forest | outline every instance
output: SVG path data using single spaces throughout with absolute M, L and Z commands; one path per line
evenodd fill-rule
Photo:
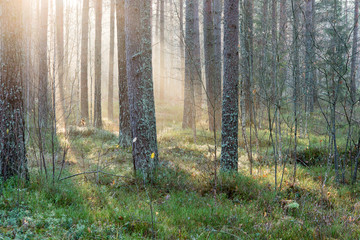
M 360 121 L 359 0 L 0 0 L 0 239 L 259 239 L 360 239 Z

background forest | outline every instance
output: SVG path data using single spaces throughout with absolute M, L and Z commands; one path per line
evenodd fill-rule
M 360 186 L 358 176 L 360 156 L 360 83 L 358 34 L 359 0 L 10 0 L 0 0 L 0 239 L 360 239 Z

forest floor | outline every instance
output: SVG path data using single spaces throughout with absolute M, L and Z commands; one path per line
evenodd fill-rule
M 37 161 L 30 156 L 32 149 L 28 149 L 31 179 L 28 185 L 19 184 L 15 179 L 1 186 L 0 203 L 0 239 L 141 239 L 154 237 L 158 239 L 360 239 L 360 184 L 355 185 L 335 183 L 333 167 L 320 163 L 327 160 L 326 135 L 316 133 L 299 141 L 299 155 L 303 157 L 304 165 L 298 164 L 296 184 L 292 184 L 293 165 L 288 158 L 286 165 L 278 164 L 277 187 L 275 191 L 273 158 L 268 130 L 259 130 L 261 161 L 254 161 L 253 175 L 249 175 L 249 166 L 242 140 L 240 140 L 240 152 L 239 175 L 217 175 L 216 187 L 214 183 L 215 169 L 213 136 L 206 128 L 205 120 L 199 124 L 197 137 L 195 142 L 192 132 L 181 128 L 182 111 L 175 105 L 159 105 L 157 110 L 159 153 L 161 161 L 160 167 L 146 183 L 140 178 L 133 177 L 131 150 L 119 147 L 114 123 L 105 122 L 105 130 L 82 127 L 71 127 L 68 134 L 58 134 L 60 146 L 70 146 L 66 156 L 66 163 L 60 179 L 78 173 L 95 171 L 99 173 L 84 174 L 52 183 L 52 173 L 48 172 L 48 178 L 37 169 Z M 289 148 L 290 134 L 283 137 L 284 150 Z M 57 162 L 57 168 L 61 169 L 61 150 Z M 51 170 L 50 153 L 46 156 L 49 161 L 48 166 Z M 54 174 L 58 180 L 59 170 Z M 220 148 L 215 156 L 219 157 Z

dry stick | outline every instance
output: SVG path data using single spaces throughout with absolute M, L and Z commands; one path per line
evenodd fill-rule
M 103 173 L 101 174 L 117 177 L 130 179 L 130 177 L 109 173 L 102 171 L 98 170 L 100 171 L 91 171 L 79 173 L 69 176 L 59 179 L 59 181 L 61 181 L 75 177 L 82 175 L 89 174 L 94 174 Z

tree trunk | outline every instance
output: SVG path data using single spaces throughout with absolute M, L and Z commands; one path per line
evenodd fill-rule
M 211 0 L 204 0 L 203 2 L 204 18 L 204 22 L 203 26 L 204 30 L 204 41 L 205 63 L 205 68 L 207 99 L 207 103 L 209 123 L 209 129 L 212 131 L 216 131 L 216 127 L 219 125 L 215 123 L 220 121 L 216 119 L 217 116 L 216 111 L 218 111 L 215 106 L 216 102 L 215 89 L 215 83 L 216 79 L 215 70 L 216 70 L 214 65 L 216 57 L 215 55 L 214 26 L 215 28 L 214 21 L 214 16 L 212 2 Z
M 297 163 L 297 139 L 298 119 L 298 102 L 300 74 L 299 63 L 299 52 L 300 48 L 299 39 L 299 33 L 298 29 L 299 25 L 299 5 L 298 0 L 292 0 L 293 25 L 293 79 L 294 83 L 293 92 L 294 116 L 295 123 L 294 136 L 294 164 L 293 183 L 295 184 L 296 179 Z
M 193 15 L 194 13 L 194 37 L 193 42 L 194 40 L 194 46 L 192 56 L 192 62 L 194 69 L 194 86 L 195 104 L 195 108 L 201 109 L 202 103 L 202 90 L 203 86 L 202 81 L 201 60 L 200 55 L 200 41 L 199 14 L 199 0 L 192 0 L 194 5 L 194 10 Z M 195 121 L 196 119 L 196 113 L 195 115 Z
M 305 13 L 305 83 L 306 87 L 305 98 L 306 99 L 305 104 L 305 109 L 306 113 L 314 111 L 314 97 L 313 93 L 314 85 L 314 68 L 313 63 L 315 55 L 314 52 L 314 39 L 313 32 L 314 34 L 313 27 L 314 26 L 313 19 L 313 0 L 306 0 Z
M 243 85 L 244 89 L 245 105 L 246 112 L 251 120 L 252 116 L 252 94 L 251 90 L 252 86 L 253 68 L 253 8 L 253 4 L 252 0 L 244 0 L 244 4 L 243 11 L 244 11 L 243 24 L 244 44 L 245 55 L 243 57 L 243 80 L 244 84 Z
M 126 39 L 127 75 L 128 80 L 131 128 L 133 140 L 133 156 L 134 170 L 147 173 L 157 165 L 158 159 L 154 100 L 153 90 L 152 67 L 151 25 L 151 1 L 135 0 L 125 0 L 125 13 L 126 17 L 125 21 Z
M 87 121 L 89 118 L 89 108 L 88 103 L 89 105 L 88 96 L 88 47 L 89 25 L 89 1 L 91 0 L 83 0 L 82 19 L 82 29 L 81 52 L 81 116 L 83 120 Z
M 164 1 L 166 0 L 160 0 L 160 100 L 164 101 L 165 85 L 165 39 L 165 6 Z
M 215 129 L 220 131 L 221 127 L 221 122 L 222 100 L 222 44 L 221 36 L 222 26 L 222 6 L 223 0 L 213 0 L 214 22 L 214 45 L 215 51 L 214 55 L 215 57 L 213 65 L 214 69 L 213 73 L 214 73 L 214 97 L 215 105 L 214 103 L 215 113 Z
M 184 72 L 185 68 L 185 63 L 184 59 L 185 55 L 184 50 L 184 36 L 185 38 L 184 30 L 184 26 L 183 22 L 184 18 L 183 7 L 183 0 L 179 0 L 179 18 L 180 36 L 179 40 L 180 50 L 180 55 L 181 67 L 180 71 L 181 77 L 181 96 L 184 96 L 184 92 L 185 76 Z
M 108 93 L 108 116 L 109 120 L 113 120 L 113 90 L 114 60 L 114 48 L 115 28 L 115 24 L 114 20 L 115 12 L 115 0 L 111 0 L 110 11 L 110 43 L 109 64 L 109 72 Z
M 64 70 L 64 7 L 63 0 L 56 0 L 56 26 L 57 54 L 56 52 L 57 60 L 57 67 L 58 83 L 59 95 L 61 104 L 61 110 L 62 110 L 61 114 L 61 118 L 62 116 L 64 124 L 66 121 L 65 117 L 66 111 L 65 101 Z
M 48 126 L 49 111 L 48 94 L 48 68 L 47 49 L 47 45 L 48 15 L 48 0 L 42 0 L 41 21 L 40 31 L 39 58 L 39 72 L 38 103 L 39 101 L 38 108 L 39 124 L 39 128 L 45 130 Z
M 279 68 L 279 95 L 282 96 L 282 94 L 285 88 L 285 84 L 287 76 L 287 52 L 286 48 L 287 40 L 287 23 L 288 19 L 287 14 L 287 0 L 281 0 L 280 3 L 280 9 L 279 30 L 279 63 L 280 61 Z
M 102 128 L 102 120 L 101 97 L 101 71 L 102 63 L 101 65 L 102 57 L 101 59 L 102 25 L 102 0 L 96 0 L 95 3 L 95 15 L 96 19 L 95 26 L 95 83 L 94 106 L 94 126 L 98 128 Z
M 22 11 L 22 0 L 14 0 L 10 1 L 1 1 L 0 8 L 2 11 L 2 15 L 0 19 L 0 32 L 0 57 L 2 64 L 0 64 L 0 153 L 0 178 L 6 180 L 12 176 L 17 175 L 27 180 L 29 180 L 27 164 L 25 142 L 25 129 L 22 84 L 22 73 L 24 64 L 22 56 L 22 21 L 21 17 Z
M 131 146 L 131 138 L 130 115 L 129 109 L 128 86 L 127 82 L 126 61 L 126 46 L 125 39 L 126 41 L 125 30 L 125 0 L 117 0 L 116 7 L 117 33 L 118 57 L 118 74 L 119 96 L 119 141 L 121 146 Z
M 194 25 L 194 0 L 186 0 L 186 21 L 185 44 L 185 78 L 184 101 L 184 107 L 182 128 L 192 128 L 195 133 L 196 129 L 196 125 L 195 121 L 196 119 L 195 96 L 194 90 L 196 71 L 195 67 L 193 63 L 193 58 L 194 49 L 196 46 L 194 39 L 195 32 Z
M 277 36 L 278 32 L 277 31 L 277 10 L 278 0 L 272 0 L 272 28 L 271 33 L 272 37 L 271 42 L 272 40 L 272 69 L 271 76 L 272 80 L 271 85 L 271 103 L 276 104 L 278 96 L 277 95 L 277 85 L 278 71 L 277 66 L 278 68 L 277 56 L 277 52 L 278 48 L 277 43 L 278 45 Z
M 356 101 L 356 67 L 357 59 L 358 45 L 357 40 L 358 42 L 358 30 L 359 10 L 359 0 L 355 0 L 354 13 L 354 22 L 353 41 L 352 51 L 351 64 L 351 81 L 350 90 L 351 98 L 351 102 L 353 105 Z
M 239 0 L 225 0 L 224 7 L 224 61 L 223 96 L 222 119 L 222 139 L 221 162 L 221 169 L 224 171 L 232 170 L 237 171 L 238 167 L 238 114 L 239 110 L 238 101 L 238 94 L 239 58 L 239 51 L 238 47 L 239 41 Z

